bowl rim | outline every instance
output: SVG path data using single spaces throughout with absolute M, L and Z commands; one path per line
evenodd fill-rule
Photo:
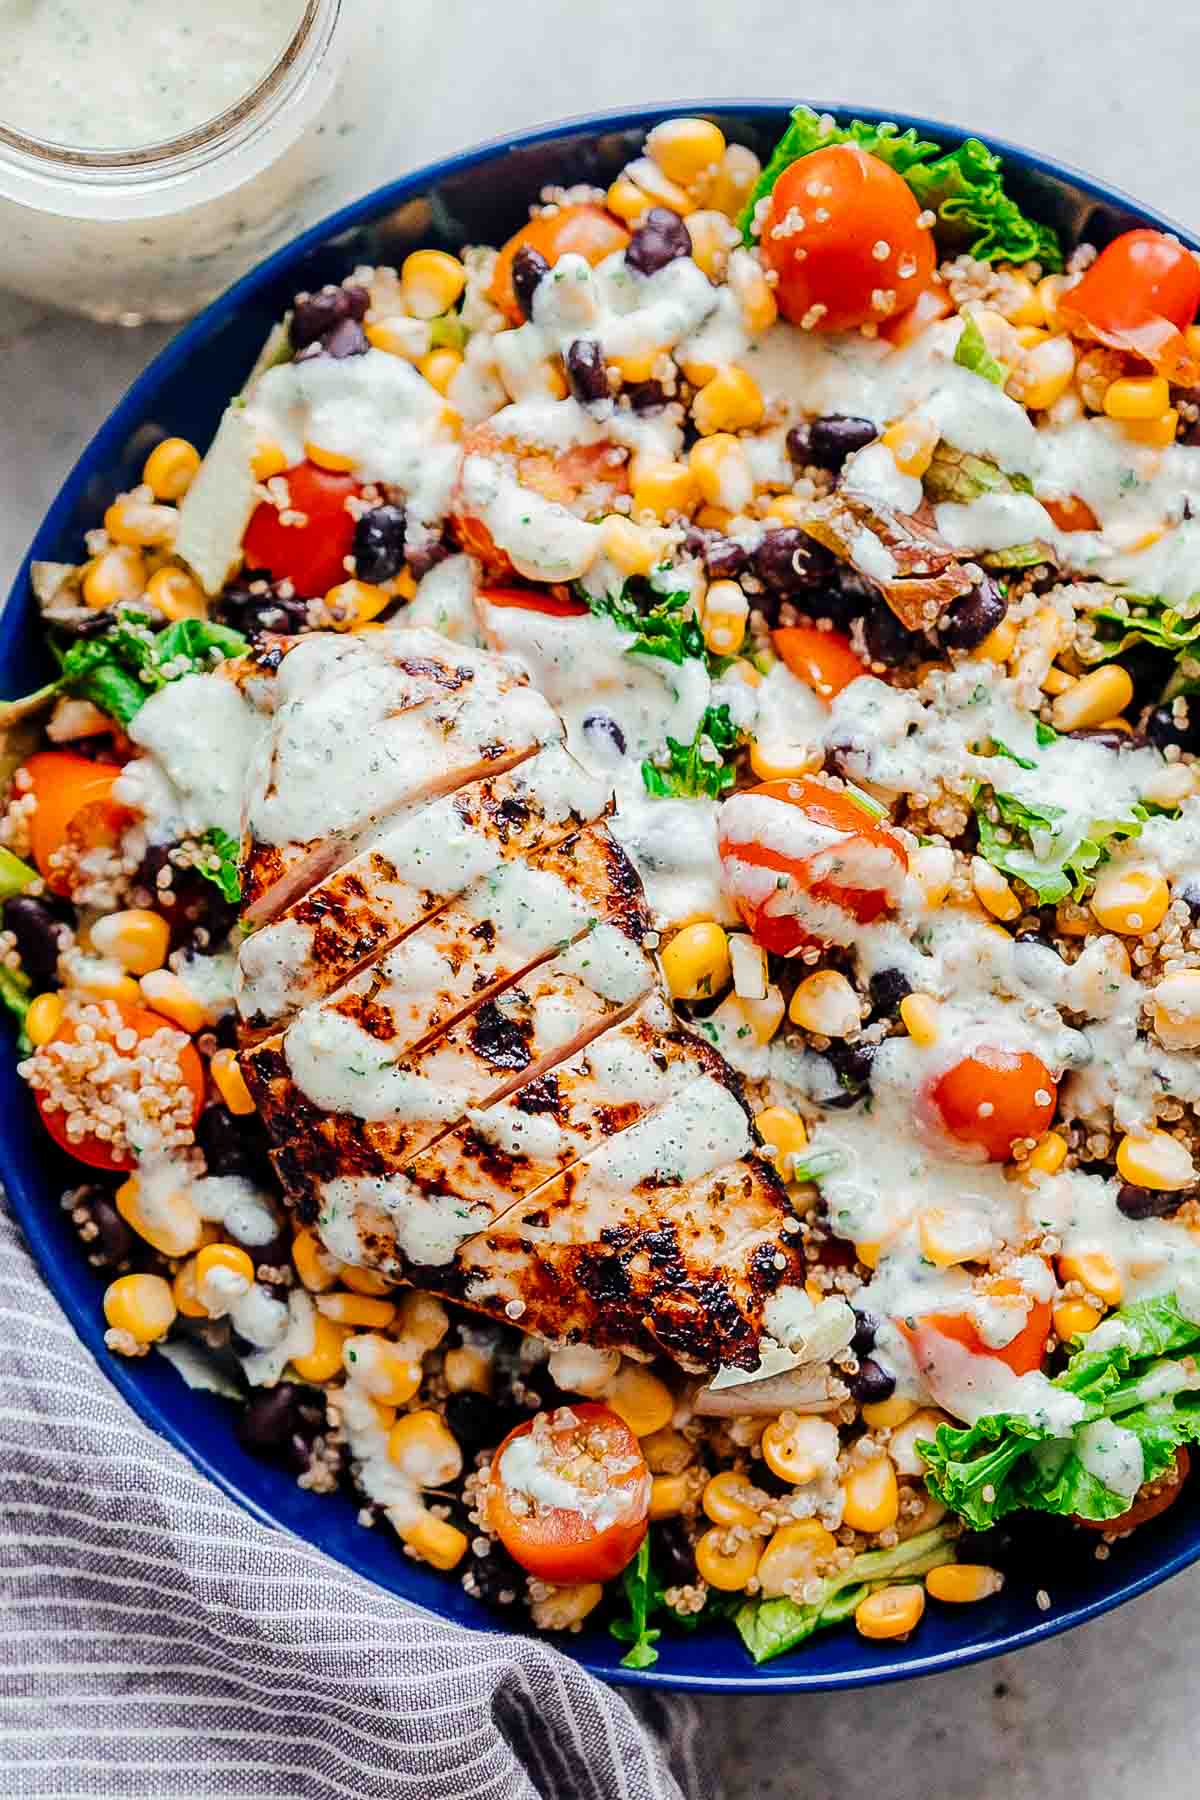
M 127 439 L 162 382 L 204 346 L 206 336 L 303 257 L 445 179 L 497 160 L 506 152 L 598 132 L 646 129 L 663 118 L 730 112 L 782 127 L 794 106 L 875 123 L 891 121 L 953 147 L 976 134 L 964 126 L 897 110 L 810 99 L 719 96 L 570 115 L 494 137 L 427 163 L 335 210 L 264 259 L 183 325 L 149 362 L 84 446 L 44 513 L 0 611 L 0 664 L 5 661 L 19 632 L 37 544 L 59 532 L 76 516 L 95 465 Z M 1200 1525 L 1192 1543 L 1162 1556 L 1151 1568 L 1100 1594 L 1046 1614 L 1026 1627 L 989 1634 L 969 1644 L 837 1672 L 805 1671 L 803 1660 L 768 1671 L 753 1664 L 736 1673 L 693 1674 L 654 1667 L 642 1670 L 622 1669 L 615 1653 L 601 1660 L 586 1652 L 573 1659 L 599 1679 L 620 1686 L 741 1694 L 841 1690 L 919 1678 L 977 1663 L 1062 1634 L 1123 1605 L 1200 1561 Z M 41 1276 L 104 1375 L 141 1420 L 257 1521 L 289 1535 L 300 1535 L 238 1485 L 136 1377 L 137 1366 L 106 1351 L 100 1308 L 87 1309 L 76 1299 L 75 1282 L 54 1253 L 42 1199 L 31 1191 L 9 1157 L 11 1129 L 0 1125 L 0 1179 Z M 1126 209 L 1144 223 L 1175 234 L 1191 249 L 1200 248 L 1197 238 L 1177 221 L 1067 163 L 989 133 L 982 139 L 1007 165 L 1056 179 L 1098 203 Z M 441 1610 L 387 1588 L 420 1614 L 444 1624 L 460 1624 Z M 510 1628 L 488 1617 L 473 1628 L 487 1635 Z

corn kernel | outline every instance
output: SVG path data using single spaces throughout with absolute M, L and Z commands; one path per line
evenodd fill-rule
M 1117 1148 L 1116 1161 L 1118 1171 L 1124 1180 L 1136 1186 L 1167 1192 L 1180 1191 L 1196 1181 L 1196 1172 L 1188 1148 L 1167 1132 L 1155 1129 L 1141 1133 L 1131 1133 L 1122 1138 Z
M 401 1316 L 398 1333 L 406 1342 L 411 1341 L 424 1351 L 435 1349 L 445 1336 L 449 1328 L 449 1318 L 443 1303 L 432 1295 L 413 1290 L 405 1293 L 401 1302 Z
M 338 1278 L 344 1286 L 354 1292 L 372 1297 L 385 1297 L 394 1294 L 396 1285 L 385 1276 L 373 1270 L 341 1262 L 337 1266 Z
M 1195 794 L 1198 788 L 1197 771 L 1194 765 L 1180 763 L 1164 764 L 1142 784 L 1141 798 L 1146 803 L 1171 809 L 1181 806 L 1184 800 Z
M 393 602 L 393 595 L 384 587 L 356 579 L 350 579 L 335 586 L 326 593 L 324 600 L 338 630 L 351 630 L 373 620 Z
M 438 250 L 426 249 L 411 253 L 402 264 L 400 288 L 402 302 L 410 314 L 419 319 L 432 319 L 450 310 L 457 302 L 465 288 L 467 276 L 465 267 L 457 257 Z
M 905 1584 L 878 1590 L 868 1595 L 858 1606 L 854 1614 L 856 1627 L 860 1635 L 874 1641 L 892 1640 L 909 1636 L 919 1623 L 925 1608 L 925 1590 L 918 1584 Z
M 706 593 L 702 623 L 702 632 L 706 646 L 714 655 L 731 656 L 738 652 L 744 642 L 750 602 L 736 581 L 722 579 L 712 583 Z
M 311 1293 L 321 1293 L 333 1287 L 338 1277 L 338 1266 L 314 1231 L 307 1227 L 301 1227 L 295 1234 L 292 1246 L 292 1261 L 304 1287 Z
M 100 955 L 115 960 L 127 972 L 140 977 L 162 968 L 168 953 L 170 941 L 170 929 L 165 919 L 159 914 L 146 909 L 129 909 L 104 915 L 96 921 L 92 929 L 92 943 Z
M 1054 698 L 1065 693 L 1070 689 L 1078 685 L 1078 678 L 1056 666 L 1052 666 L 1047 672 L 1041 684 L 1043 692 Z
M 540 1631 L 566 1631 L 582 1623 L 601 1602 L 606 1590 L 601 1582 L 585 1582 L 551 1587 L 539 1598 L 532 1601 L 530 1608 L 531 1622 Z
M 1016 396 L 1029 410 L 1042 411 L 1053 405 L 1069 387 L 1075 372 L 1076 358 L 1074 346 L 1069 336 L 1057 335 L 1042 340 L 1022 351 L 1011 382 Z
M 197 1286 L 196 1260 L 193 1256 L 179 1267 L 172 1282 L 172 1295 L 179 1313 L 188 1318 L 205 1318 L 209 1316 L 207 1308 L 199 1297 Z
M 793 994 L 788 1011 L 790 1022 L 809 1032 L 833 1038 L 845 1038 L 857 1029 L 861 1021 L 861 1007 L 854 989 L 845 976 L 834 970 L 825 969 L 816 971 L 799 982 Z
M 190 991 L 179 977 L 171 971 L 160 968 L 149 972 L 141 978 L 139 983 L 141 994 L 147 1005 L 189 1034 L 197 1033 L 210 1022 L 208 1011 Z
M 817 1578 L 824 1572 L 837 1549 L 837 1541 L 831 1531 L 812 1518 L 784 1524 L 773 1533 L 762 1555 L 756 1572 L 760 1590 L 767 1598 L 784 1595 L 791 1585 L 798 1582 L 802 1584 Z
M 613 513 L 605 516 L 601 526 L 601 541 L 603 552 L 622 574 L 629 576 L 647 576 L 662 558 L 663 550 L 655 533 L 636 524 L 621 514 Z
M 146 600 L 171 622 L 192 618 L 204 618 L 208 616 L 208 604 L 202 588 L 185 570 L 172 567 L 162 567 L 149 578 L 145 593 Z
M 236 1116 L 247 1116 L 256 1111 L 256 1104 L 247 1086 L 238 1061 L 236 1052 L 229 1048 L 219 1048 L 210 1059 L 209 1070 L 214 1083 L 226 1107 Z
M 999 1571 L 986 1565 L 959 1563 L 948 1563 L 928 1572 L 925 1578 L 926 1591 L 933 1598 L 944 1603 L 957 1604 L 975 1603 L 1001 1591 L 1005 1580 Z
M 638 1438 L 650 1435 L 670 1423 L 674 1410 L 674 1399 L 669 1388 L 659 1377 L 636 1363 L 624 1362 L 605 1392 L 605 1402 L 625 1423 Z
M 450 1571 L 460 1563 L 469 1546 L 469 1540 L 464 1533 L 448 1521 L 441 1519 L 426 1511 L 417 1518 L 399 1526 L 398 1531 L 402 1540 L 420 1560 L 444 1572 Z
M 197 1249 L 201 1241 L 202 1223 L 198 1211 L 186 1192 L 178 1189 L 155 1195 L 151 1211 L 142 1204 L 140 1179 L 133 1175 L 117 1189 L 114 1198 L 117 1211 L 131 1229 L 162 1254 L 169 1257 L 185 1256 Z
M 1108 417 L 1118 420 L 1154 420 L 1161 416 L 1170 405 L 1170 389 L 1166 378 L 1160 375 L 1121 377 L 1111 382 L 1104 393 L 1103 410 Z
M 31 1044 L 36 1048 L 42 1047 L 50 1042 L 57 1034 L 62 1022 L 66 1005 L 58 992 L 47 992 L 37 996 L 31 1003 L 26 1014 L 25 1032 Z
M 684 187 L 689 187 L 719 164 L 726 150 L 725 138 L 719 127 L 708 120 L 696 117 L 666 119 L 650 131 L 645 142 L 646 152 L 668 178 Z
M 761 422 L 764 411 L 763 395 L 753 377 L 735 365 L 726 365 L 718 370 L 696 395 L 692 411 L 693 423 L 702 436 L 709 436 L 719 432 L 733 432 L 755 428 Z
M 472 1345 L 464 1344 L 446 1351 L 443 1361 L 443 1375 L 450 1392 L 473 1392 L 487 1395 L 491 1391 L 493 1378 L 492 1361 L 486 1353 Z
M 1058 1271 L 1061 1282 L 1079 1281 L 1085 1289 L 1110 1307 L 1119 1306 L 1123 1293 L 1123 1280 L 1119 1269 L 1110 1255 L 1102 1250 L 1060 1255 L 1058 1259 Z
M 741 1591 L 756 1572 L 761 1554 L 761 1540 L 752 1538 L 728 1547 L 726 1530 L 715 1525 L 700 1537 L 695 1546 L 695 1562 L 700 1578 L 718 1591 L 733 1592 Z
M 1005 284 L 1003 292 L 998 296 L 997 303 L 1005 318 L 1012 324 L 1019 327 L 1040 327 L 1044 325 L 1046 315 L 1041 299 L 1032 281 L 1022 272 L 1016 269 L 1006 268 L 1001 271 Z
M 713 210 L 699 210 L 689 213 L 686 222 L 691 244 L 692 259 L 711 280 L 716 281 L 725 270 L 730 250 L 740 242 L 740 235 L 734 225 L 723 213 Z
M 863 1240 L 855 1243 L 855 1251 L 857 1259 L 866 1267 L 873 1270 L 877 1268 L 882 1250 L 882 1245 L 876 1241 Z
M 185 439 L 175 437 L 166 439 L 155 448 L 147 459 L 143 471 L 143 481 L 152 491 L 156 500 L 167 502 L 179 501 L 188 490 L 200 466 L 201 460 L 199 451 Z
M 771 499 L 762 510 L 763 518 L 789 526 L 803 526 L 805 519 L 811 517 L 812 503 L 792 494 L 781 494 Z
M 910 871 L 921 889 L 926 905 L 931 908 L 940 907 L 946 900 L 955 871 L 954 854 L 948 846 L 932 844 L 918 847 L 909 857 Z
M 660 521 L 691 514 L 698 502 L 699 490 L 689 464 L 676 461 L 661 461 L 642 465 L 636 471 L 631 500 L 631 510 L 636 520 L 646 513 Z
M 1177 408 L 1169 408 L 1154 420 L 1129 420 L 1124 422 L 1124 434 L 1138 443 L 1153 448 L 1166 448 L 1174 442 L 1178 431 L 1179 416 Z
M 760 159 L 744 145 L 730 144 L 726 149 L 710 184 L 707 196 L 708 204 L 734 219 L 741 212 L 761 173 Z
M 899 1493 L 895 1467 L 888 1456 L 882 1455 L 856 1465 L 850 1470 L 843 1484 L 844 1504 L 843 1523 L 855 1530 L 873 1535 L 894 1525 L 899 1515 Z
M 1154 1029 L 1161 1042 L 1169 1049 L 1184 1050 L 1200 1048 L 1200 970 L 1184 969 L 1171 974 L 1159 981 L 1152 994 L 1154 1005 L 1153 1017 Z
M 913 993 L 900 1000 L 899 1015 L 910 1036 L 920 1047 L 928 1047 L 937 1042 L 939 1035 L 939 1009 L 936 1001 L 928 995 Z
M 124 495 L 107 509 L 104 518 L 105 529 L 115 544 L 135 548 L 170 546 L 174 542 L 179 516 L 175 508 Z
M 672 998 L 691 1000 L 710 996 L 721 991 L 730 982 L 731 970 L 727 935 L 721 926 L 712 921 L 687 925 L 670 940 L 661 957 L 663 971 Z
M 347 473 L 353 471 L 356 465 L 355 458 L 328 448 L 308 439 L 304 445 L 305 456 L 308 461 L 325 470 L 336 473 Z
M 1054 1174 L 1062 1167 L 1068 1152 L 1067 1140 L 1059 1133 L 1052 1131 L 1044 1135 L 1029 1157 L 1027 1167 L 1046 1174 Z
M 86 605 L 95 610 L 102 610 L 140 598 L 146 590 L 147 578 L 145 561 L 140 551 L 130 545 L 117 545 L 97 557 L 88 567 L 82 580 L 82 594 Z
M 801 1485 L 814 1481 L 836 1463 L 839 1447 L 838 1429 L 827 1420 L 816 1416 L 802 1416 L 787 1412 L 768 1424 L 763 1433 L 761 1446 L 766 1464 L 779 1479 L 795 1485 Z
M 1064 292 L 1075 284 L 1077 278 L 1062 274 L 1045 276 L 1038 282 L 1036 288 L 1037 298 L 1047 325 L 1053 330 L 1062 329 L 1062 322 L 1058 311 L 1059 303 Z
M 690 1476 L 686 1473 L 653 1476 L 652 1480 L 648 1516 L 652 1520 L 678 1516 L 689 1502 L 694 1485 Z
M 671 180 L 657 164 L 648 157 L 639 157 L 629 163 L 624 172 L 649 199 L 653 205 L 665 207 L 682 216 L 693 210 L 693 199 L 680 184 Z
M 313 1319 L 313 1344 L 311 1350 L 302 1355 L 292 1357 L 292 1367 L 301 1381 L 319 1383 L 330 1380 L 342 1370 L 342 1351 L 349 1329 L 315 1312 Z
M 129 1004 L 138 1004 L 143 997 L 139 982 L 129 975 L 111 973 L 104 964 L 90 965 L 74 979 L 74 989 L 92 999 L 101 1000 L 112 1000 Z
M 637 384 L 651 379 L 664 350 L 656 346 L 648 349 L 613 355 L 606 366 L 615 370 L 625 385 Z
M 972 887 L 979 901 L 993 917 L 1003 922 L 1010 922 L 1018 918 L 1022 911 L 1022 906 L 1007 878 L 983 858 L 979 856 L 973 856 L 971 865 Z
M 872 1430 L 895 1430 L 913 1418 L 918 1409 L 915 1402 L 894 1394 L 887 1400 L 864 1404 L 861 1409 L 863 1421 Z
M 767 280 L 759 260 L 746 250 L 737 248 L 729 256 L 726 280 L 740 307 L 743 327 L 750 337 L 760 336 L 772 327 L 778 318 L 778 308 L 774 292 Z
M 388 1458 L 419 1487 L 437 1487 L 456 1479 L 462 1468 L 462 1452 L 456 1440 L 439 1414 L 428 1408 L 405 1414 L 399 1419 L 389 1435 Z
M 1082 1300 L 1066 1300 L 1055 1306 L 1052 1315 L 1055 1332 L 1061 1342 L 1065 1343 L 1078 1336 L 1085 1336 L 1101 1322 L 1102 1313 Z
M 909 418 L 899 420 L 884 431 L 881 441 L 891 451 L 900 473 L 919 478 L 923 477 L 929 467 L 940 436 L 939 426 L 918 414 Z
M 347 1372 L 353 1374 L 356 1384 L 381 1405 L 392 1408 L 405 1405 L 418 1393 L 422 1379 L 422 1364 L 403 1345 L 376 1334 L 368 1332 L 347 1336 L 342 1348 L 342 1360 Z
M 259 440 L 253 453 L 251 467 L 256 481 L 264 483 L 285 472 L 289 466 L 288 458 L 280 445 L 272 440 Z
M 221 1271 L 238 1276 L 248 1285 L 253 1283 L 255 1276 L 255 1266 L 250 1256 L 243 1248 L 228 1242 L 218 1242 L 201 1248 L 195 1258 L 195 1270 L 197 1287 L 201 1289 L 208 1276 L 215 1271 Z
M 1093 670 L 1076 682 L 1054 700 L 1051 711 L 1051 719 L 1056 731 L 1067 732 L 1098 725 L 1115 715 L 1123 714 L 1133 700 L 1133 682 L 1127 671 L 1117 663 L 1109 663 Z
M 922 1254 L 936 1267 L 947 1268 L 974 1261 L 983 1261 L 995 1246 L 992 1234 L 986 1223 L 965 1209 L 952 1211 L 938 1207 L 928 1207 L 920 1213 L 918 1225 Z
M 1153 870 L 1117 865 L 1106 869 L 1098 878 L 1089 903 L 1093 916 L 1104 929 L 1123 935 L 1141 936 L 1156 929 L 1166 914 L 1170 901 L 1170 894 L 1165 880 Z
M 384 1330 L 394 1322 L 397 1312 L 395 1304 L 387 1300 L 352 1293 L 328 1292 L 317 1296 L 316 1305 L 319 1312 L 337 1323 L 364 1329 Z
M 752 1528 L 757 1524 L 758 1514 L 748 1497 L 751 1488 L 745 1478 L 734 1471 L 726 1469 L 711 1477 L 703 1491 L 701 1502 L 704 1513 L 714 1524 L 726 1527 L 735 1525 Z
M 606 208 L 613 214 L 627 224 L 635 226 L 640 223 L 653 204 L 648 195 L 624 173 L 610 185 L 606 195 Z
M 417 366 L 420 373 L 430 385 L 443 395 L 447 393 L 452 380 L 464 363 L 464 358 L 460 352 L 447 345 L 431 351 L 420 360 Z
M 431 346 L 431 327 L 427 320 L 397 316 L 367 322 L 363 328 L 372 348 L 414 363 L 429 354 Z
M 816 745 L 772 739 L 755 739 L 751 741 L 749 752 L 750 767 L 762 782 L 799 777 L 820 767 L 824 759 L 823 749 Z
M 115 1331 L 128 1333 L 140 1346 L 156 1342 L 165 1336 L 175 1321 L 176 1308 L 170 1285 L 163 1277 L 150 1274 L 131 1274 L 119 1278 L 110 1284 L 104 1293 L 103 1306 L 108 1325 Z
M 740 440 L 729 433 L 719 432 L 709 437 L 698 439 L 689 453 L 688 462 L 703 499 L 735 513 L 743 511 L 749 504 L 754 492 L 754 480 L 748 457 Z
M 801 1116 L 791 1109 L 772 1105 L 755 1116 L 755 1124 L 763 1143 L 764 1153 L 773 1163 L 781 1178 L 786 1181 L 793 1179 L 795 1168 L 808 1142 L 807 1132 Z

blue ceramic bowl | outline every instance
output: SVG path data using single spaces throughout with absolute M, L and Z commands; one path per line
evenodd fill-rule
M 546 183 L 609 182 L 659 118 L 695 107 L 600 115 L 490 143 L 418 171 L 337 214 L 273 257 L 209 307 L 164 349 L 97 433 L 64 484 L 34 539 L 28 558 L 78 561 L 83 537 L 117 492 L 134 484 L 149 448 L 168 434 L 208 443 L 228 397 L 239 389 L 266 335 L 295 292 L 343 276 L 357 261 L 394 263 L 416 245 L 502 241 L 524 218 L 529 201 Z M 618 1666 L 623 1649 L 600 1628 L 566 1640 L 566 1648 L 594 1673 L 619 1682 L 745 1692 L 835 1688 L 915 1676 L 1003 1653 L 1081 1623 L 1148 1589 L 1200 1558 L 1200 1511 L 1187 1500 L 1099 1564 L 1086 1534 L 1059 1531 L 1053 1520 L 1018 1528 L 1006 1553 L 1009 1582 L 994 1602 L 959 1610 L 933 1608 L 909 1644 L 871 1645 L 846 1628 L 817 1636 L 801 1651 L 756 1670 L 730 1630 L 665 1639 L 655 1668 L 631 1674 Z M 57 1202 L 73 1178 L 42 1132 L 11 1054 L 0 1055 L 0 1176 L 49 1286 L 106 1373 L 143 1419 L 260 1520 L 295 1533 L 380 1585 L 439 1616 L 488 1631 L 501 1627 L 455 1583 L 405 1559 L 389 1533 L 358 1528 L 353 1499 L 312 1496 L 245 1453 L 236 1440 L 227 1403 L 187 1389 L 173 1369 L 154 1357 L 130 1363 L 105 1352 L 99 1284 Z M 1180 228 L 1071 170 L 1001 142 L 1012 190 L 1030 212 L 1057 227 L 1068 244 L 1084 238 L 1100 244 L 1136 224 Z M 0 694 L 31 691 L 47 662 L 30 593 L 27 559 L 0 619 Z M 728 135 L 766 155 L 786 124 L 788 110 L 780 103 L 722 102 L 702 108 Z M 961 141 L 961 129 L 891 113 L 949 148 Z M 1054 1596 L 1051 1611 L 1039 1611 L 1035 1595 L 1044 1585 Z M 830 107 L 836 115 L 882 117 L 859 109 Z

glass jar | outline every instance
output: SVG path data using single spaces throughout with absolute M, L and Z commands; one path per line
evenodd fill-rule
M 333 208 L 389 174 L 386 142 L 379 142 L 379 123 L 395 114 L 386 104 L 384 38 L 387 0 L 297 0 L 298 26 L 280 56 L 245 96 L 170 140 L 124 148 L 73 147 L 33 137 L 0 121 L 0 285 L 44 303 L 125 325 L 185 319 L 258 261 Z M 89 91 L 88 69 L 64 45 L 63 70 L 77 93 Z M 125 26 L 145 4 L 147 41 L 159 0 L 127 0 Z M 207 0 L 196 0 L 195 43 L 203 46 Z M 93 105 L 103 105 L 103 94 L 92 87 Z M 123 52 L 109 40 L 104 51 Z

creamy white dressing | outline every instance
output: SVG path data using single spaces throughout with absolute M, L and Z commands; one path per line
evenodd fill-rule
M 547 1465 L 544 1451 L 531 1431 L 507 1443 L 499 1462 L 499 1474 L 507 1488 L 543 1506 L 580 1513 L 592 1523 L 597 1532 L 603 1531 L 621 1519 L 639 1513 L 644 1504 L 643 1484 L 612 1482 L 597 1490 L 585 1489 Z
M 114 797 L 142 815 L 150 842 L 165 843 L 203 834 L 214 827 L 234 837 L 240 836 L 243 787 L 262 731 L 262 722 L 232 681 L 220 675 L 189 674 L 166 685 L 147 699 L 128 725 L 128 736 L 149 755 L 126 764 L 114 787 Z
M 387 1177 L 340 1176 L 324 1183 L 317 1227 L 324 1245 L 342 1261 L 375 1267 L 381 1259 L 365 1246 L 364 1227 L 370 1223 L 377 1231 L 381 1223 L 391 1232 L 398 1255 L 383 1261 L 399 1274 L 403 1261 L 428 1266 L 443 1266 L 451 1261 L 460 1243 L 488 1224 L 490 1210 L 449 1195 L 423 1193 L 399 1174 Z

